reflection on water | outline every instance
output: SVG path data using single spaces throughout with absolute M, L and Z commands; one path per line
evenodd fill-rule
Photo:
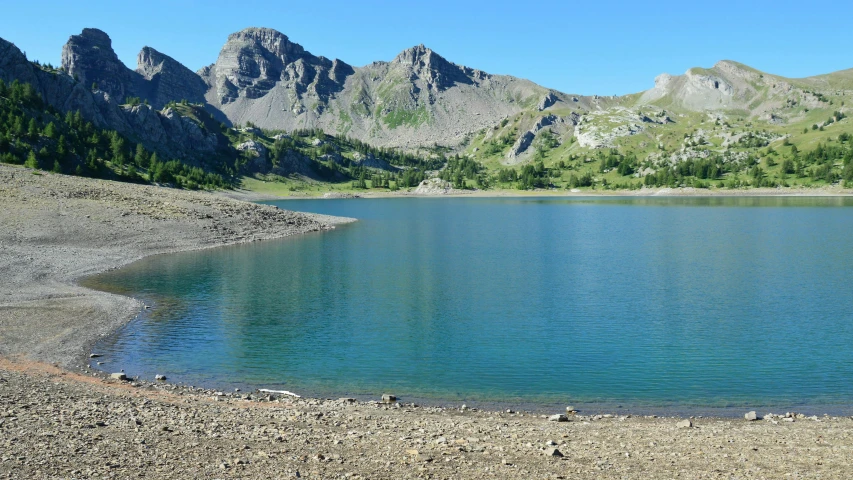
M 150 377 L 159 372 L 188 383 L 282 387 L 320 394 L 376 394 L 388 390 L 411 397 L 461 400 L 718 406 L 743 405 L 846 404 L 853 393 L 853 349 L 852 235 L 853 199 L 830 197 L 609 198 L 561 198 L 314 200 L 280 202 L 283 208 L 354 217 L 362 221 L 329 232 L 270 242 L 151 258 L 90 280 L 91 285 L 147 298 L 156 308 L 102 345 L 110 364 Z

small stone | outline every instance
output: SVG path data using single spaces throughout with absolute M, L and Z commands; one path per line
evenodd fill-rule
M 123 373 L 113 373 L 109 376 L 113 379 L 119 380 L 121 381 L 125 381 L 127 380 L 127 376 Z
M 443 444 L 447 443 L 447 439 L 443 436 L 436 439 L 435 443 L 439 444 Z
M 342 398 L 338 399 L 338 402 L 343 403 L 355 403 L 356 401 L 356 399 L 352 398 Z
M 750 421 L 754 421 L 759 420 L 760 417 L 757 415 L 756 411 L 750 411 L 744 415 L 745 420 Z
M 413 456 L 417 456 L 419 453 L 419 451 L 415 449 L 408 449 L 407 448 L 406 453 Z
M 548 440 L 546 443 L 547 446 L 555 446 L 558 444 L 552 440 Z
M 567 406 L 566 409 L 567 414 L 573 415 L 577 413 L 577 411 L 574 406 Z
M 548 417 L 548 420 L 554 422 L 567 422 L 568 420 L 567 416 L 562 414 L 556 414 Z
M 688 419 L 686 419 L 679 422 L 678 421 L 677 427 L 680 428 L 692 428 L 693 426 L 692 421 Z
M 382 397 L 382 403 L 393 403 L 397 401 L 397 397 L 395 395 L 389 394 L 383 394 Z
M 93 353 L 88 357 L 93 358 L 98 358 L 102 356 L 103 355 Z
M 563 457 L 564 455 L 556 448 L 549 448 L 545 450 L 545 454 L 546 456 L 557 457 Z
M 155 375 L 155 380 L 160 381 L 164 381 L 168 378 L 164 375 L 163 375 L 157 374 L 159 375 Z

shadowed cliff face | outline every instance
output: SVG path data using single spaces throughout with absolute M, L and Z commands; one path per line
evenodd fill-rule
M 159 109 L 166 105 L 170 101 L 188 100 L 193 103 L 203 103 L 207 85 L 197 74 L 172 58 L 150 47 L 145 46 L 137 56 L 137 67 L 136 72 L 139 76 L 137 87 L 138 96 L 149 100 L 152 106 Z

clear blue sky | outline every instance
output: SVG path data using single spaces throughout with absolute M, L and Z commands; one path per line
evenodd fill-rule
M 357 67 L 375 60 L 391 60 L 399 51 L 422 42 L 451 61 L 493 73 L 516 75 L 568 93 L 612 95 L 630 93 L 650 88 L 657 73 L 681 73 L 693 66 L 709 67 L 722 58 L 736 60 L 765 71 L 791 77 L 809 76 L 853 67 L 853 36 L 850 32 L 853 4 L 850 0 L 816 1 L 717 0 L 700 2 L 663 0 L 654 2 L 598 0 L 580 3 L 569 1 L 502 1 L 476 2 L 436 0 L 428 2 L 375 1 L 265 1 L 231 0 L 179 1 L 147 0 L 142 2 L 88 0 L 81 2 L 29 0 L 4 4 L 0 21 L 0 36 L 18 45 L 30 58 L 59 65 L 61 46 L 84 27 L 97 27 L 109 33 L 118 56 L 133 69 L 140 48 L 147 44 L 173 57 L 193 70 L 214 62 L 228 34 L 253 25 L 277 29 L 314 54 L 341 59 Z

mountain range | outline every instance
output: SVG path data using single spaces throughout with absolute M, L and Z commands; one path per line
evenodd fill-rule
M 733 61 L 721 61 L 710 69 L 694 68 L 679 76 L 659 75 L 650 90 L 626 96 L 586 96 L 563 93 L 514 76 L 496 75 L 453 63 L 423 45 L 407 48 L 390 61 L 376 61 L 364 66 L 352 66 L 342 60 L 316 56 L 273 29 L 251 27 L 228 36 L 215 63 L 194 72 L 166 54 L 146 46 L 138 53 L 136 70 L 129 69 L 114 53 L 109 35 L 98 29 L 88 28 L 70 38 L 62 48 L 62 64 L 57 70 L 30 63 L 16 46 L 0 38 L 0 78 L 8 82 L 16 79 L 33 84 L 49 103 L 61 111 L 78 110 L 97 125 L 119 131 L 140 142 L 179 158 L 208 155 L 226 147 L 226 140 L 196 116 L 168 107 L 175 102 L 194 105 L 227 126 L 254 126 L 269 130 L 321 129 L 330 134 L 344 135 L 378 146 L 417 150 L 440 146 L 481 160 L 488 165 L 513 165 L 530 161 L 544 130 L 548 139 L 577 151 L 630 146 L 652 156 L 654 150 L 678 148 L 672 132 L 692 138 L 706 121 L 742 121 L 757 126 L 795 131 L 843 105 L 853 89 L 853 69 L 804 79 L 789 79 L 759 71 Z M 791 133 L 782 131 L 769 137 L 780 138 Z

